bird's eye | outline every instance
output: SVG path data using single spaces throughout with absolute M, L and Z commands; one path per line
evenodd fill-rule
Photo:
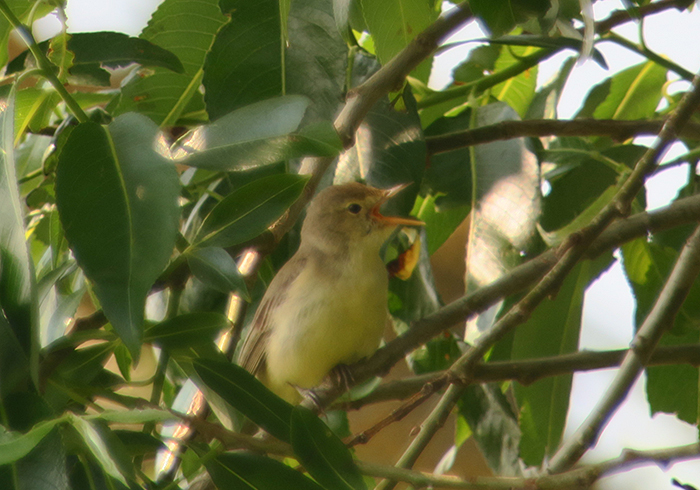
M 362 206 L 361 205 L 356 203 L 352 203 L 347 206 L 347 210 L 351 213 L 354 214 L 358 214 L 362 210 Z

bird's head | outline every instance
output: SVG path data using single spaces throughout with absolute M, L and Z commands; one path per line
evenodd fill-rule
M 326 188 L 313 199 L 308 209 L 301 233 L 302 244 L 307 243 L 321 249 L 347 249 L 354 246 L 359 246 L 378 251 L 398 225 L 419 226 L 425 224 L 417 219 L 382 215 L 380 211 L 381 205 L 407 186 L 401 185 L 385 190 L 374 188 L 358 183 L 350 183 Z

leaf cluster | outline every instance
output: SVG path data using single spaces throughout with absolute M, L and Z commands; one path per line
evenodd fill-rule
M 432 261 L 461 224 L 468 224 L 467 250 L 450 269 L 465 269 L 465 298 L 555 252 L 611 205 L 647 149 L 633 142 L 634 126 L 616 140 L 596 124 L 604 121 L 659 122 L 680 105 L 680 96 L 666 94 L 667 79 L 688 72 L 671 61 L 662 61 L 640 43 L 646 61 L 610 76 L 589 92 L 576 119 L 589 122 L 585 133 L 535 137 L 527 134 L 489 140 L 502 123 L 557 120 L 557 105 L 578 56 L 586 56 L 587 44 L 607 40 L 609 28 L 594 38 L 575 30 L 579 20 L 588 23 L 578 0 L 470 1 L 460 5 L 489 35 L 453 71 L 453 81 L 441 91 L 428 88 L 436 53 L 399 68 L 410 75 L 390 93 L 370 94 L 377 101 L 345 128 L 341 111 L 424 41 L 422 32 L 440 25 L 440 2 L 431 0 L 163 0 L 138 38 L 115 32 L 67 33 L 37 44 L 28 27 L 39 17 L 63 8 L 61 1 L 0 0 L 0 52 L 6 52 L 11 29 L 20 32 L 29 49 L 2 63 L 6 70 L 0 90 L 0 488 L 183 488 L 206 475 L 220 488 L 367 488 L 372 482 L 341 438 L 349 435 L 347 412 L 335 409 L 319 417 L 306 408 L 290 406 L 229 360 L 273 274 L 294 252 L 299 232 L 290 222 L 286 236 L 276 230 L 320 186 L 359 180 L 382 189 L 399 183 L 413 184 L 388 206 L 387 213 L 411 214 L 427 224 L 416 238 L 400 232 L 387 246 L 386 260 L 401 259 L 406 247 L 416 256 L 411 278 L 391 277 L 388 308 L 401 343 L 426 321 L 451 313 L 437 287 Z M 485 363 L 560 358 L 577 353 L 585 291 L 615 260 L 621 260 L 636 299 L 636 325 L 652 310 L 697 215 L 681 217 L 681 225 L 666 230 L 648 229 L 614 243 L 620 258 L 608 251 L 581 261 L 519 326 L 490 347 Z M 561 445 L 574 372 L 542 373 L 531 385 L 504 380 L 480 385 L 477 379 L 455 398 L 456 437 L 436 472 L 452 470 L 457 453 L 473 437 L 496 475 L 516 475 L 523 466 L 540 467 Z M 414 374 L 438 376 L 503 317 L 545 271 L 529 283 L 506 288 L 481 309 L 437 326 L 444 334 L 407 346 L 388 365 L 405 356 Z M 697 363 L 648 367 L 647 394 L 653 412 L 675 413 L 679 419 L 697 425 L 700 415 Z M 661 346 L 697 347 L 700 328 L 700 286 L 691 287 L 673 323 L 661 339 Z M 157 475 L 151 469 L 176 427 L 189 426 L 190 437 L 177 442 L 178 465 Z M 688 164 L 690 178 L 677 199 L 696 195 L 697 139 L 679 138 L 689 152 L 673 164 Z M 537 86 L 538 65 L 558 53 L 570 53 L 551 82 Z M 353 388 L 347 402 L 358 408 L 370 402 L 379 382 L 372 381 Z M 193 391 L 203 393 L 211 410 L 189 419 Z M 628 20 L 650 13 L 645 1 L 618 15 Z M 632 213 L 644 213 L 646 201 L 643 190 L 628 203 Z M 247 434 L 255 424 L 277 440 L 268 444 Z M 455 143 L 478 129 L 486 142 Z M 607 62 L 594 44 L 588 55 L 604 68 Z M 384 398 L 402 398 L 417 393 L 415 386 Z M 308 173 L 308 162 L 327 163 Z M 245 257 L 257 257 L 248 270 Z

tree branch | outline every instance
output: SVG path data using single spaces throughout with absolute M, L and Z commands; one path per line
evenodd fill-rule
M 635 8 L 639 17 L 641 18 L 668 10 L 672 9 L 683 10 L 688 8 L 693 2 L 693 0 L 662 0 L 660 1 L 651 3 Z M 623 24 L 637 19 L 630 14 L 629 8 L 626 10 L 619 10 L 612 13 L 608 18 L 596 23 L 596 33 L 603 35 L 619 25 Z
M 664 124 L 664 120 L 637 120 L 631 121 L 613 120 L 577 119 L 575 120 L 540 120 L 506 121 L 495 124 L 433 137 L 427 137 L 426 142 L 428 153 L 433 155 L 479 144 L 522 137 L 571 136 L 607 136 L 618 141 L 623 141 L 639 135 L 657 135 Z M 683 129 L 681 136 L 694 139 L 700 139 L 700 123 L 688 123 Z
M 544 378 L 620 366 L 628 349 L 607 351 L 584 351 L 556 356 L 518 361 L 504 361 L 479 363 L 474 367 L 473 383 L 484 383 L 508 381 L 516 381 L 523 385 L 528 385 Z M 405 399 L 420 391 L 425 384 L 434 382 L 441 373 L 434 372 L 385 383 L 379 386 L 366 396 L 353 401 L 334 404 L 332 409 L 357 410 L 366 405 L 385 401 Z M 700 366 L 700 344 L 657 347 L 646 365 L 675 365 L 686 364 L 696 367 Z M 360 437 L 363 441 L 368 438 Z
M 554 455 L 548 468 L 549 473 L 559 473 L 569 468 L 578 461 L 588 448 L 594 445 L 600 433 L 618 407 L 623 402 L 632 386 L 643 370 L 665 330 L 672 324 L 678 311 L 700 271 L 700 225 L 688 240 L 654 306 L 635 336 L 631 348 L 625 356 L 623 363 L 611 385 L 598 404 L 575 433 Z
M 416 488 L 457 488 L 471 490 L 544 490 L 578 488 L 587 488 L 603 476 L 627 470 L 632 467 L 644 464 L 656 464 L 664 468 L 671 462 L 698 458 L 700 454 L 700 444 L 695 443 L 689 445 L 642 451 L 626 449 L 620 457 L 555 475 L 544 475 L 529 478 L 515 477 L 480 477 L 462 478 L 446 475 L 438 475 L 358 461 L 357 465 L 363 474 L 374 477 L 385 478 L 406 482 Z

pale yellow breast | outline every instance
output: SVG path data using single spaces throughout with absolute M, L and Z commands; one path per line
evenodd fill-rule
M 332 368 L 341 363 L 349 364 L 371 354 L 377 347 L 381 339 L 387 318 L 387 274 L 379 256 L 348 261 L 342 271 L 332 274 L 306 267 L 290 287 L 284 306 L 276 310 L 271 320 L 274 325 L 266 350 L 267 378 L 270 388 L 277 392 L 288 391 L 289 385 L 310 388 L 319 384 Z

